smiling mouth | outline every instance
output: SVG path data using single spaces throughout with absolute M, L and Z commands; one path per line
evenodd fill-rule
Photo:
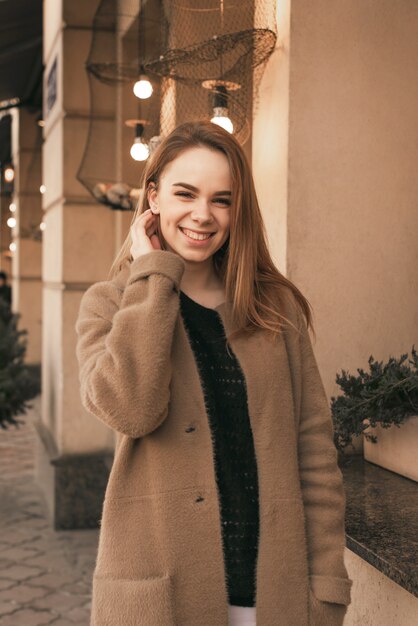
M 191 230 L 185 228 L 179 227 L 179 228 L 183 233 L 184 234 L 191 239 L 198 241 L 201 241 L 206 240 L 214 236 L 215 232 L 207 233 L 197 233 Z

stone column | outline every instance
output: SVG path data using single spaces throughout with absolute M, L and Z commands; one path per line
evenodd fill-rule
M 81 297 L 88 286 L 99 280 L 105 280 L 120 242 L 115 237 L 116 214 L 106 206 L 96 203 L 76 177 L 83 153 L 87 136 L 90 102 L 85 66 L 92 36 L 91 25 L 99 0 L 46 0 L 44 4 L 44 104 L 43 184 L 47 187 L 42 197 L 45 223 L 43 265 L 42 420 L 38 428 L 37 477 L 44 490 L 55 529 L 96 527 L 100 517 L 103 495 L 114 450 L 114 434 L 81 406 L 79 390 L 78 367 L 75 351 L 76 336 L 75 325 Z M 108 114 L 108 103 L 103 102 L 104 112 Z
M 328 0 L 286 0 L 277 3 L 278 47 L 270 58 L 260 86 L 260 106 L 254 119 L 253 146 L 253 168 L 271 250 L 280 270 L 296 284 L 312 304 L 318 341 L 315 348 L 328 396 L 342 394 L 334 379 L 342 368 L 355 372 L 357 367 L 366 367 L 369 354 L 380 360 L 410 351 L 416 335 L 418 300 L 418 249 L 416 244 L 418 179 L 416 175 L 418 118 L 416 68 L 413 62 L 418 52 L 418 13 L 411 10 L 409 4 L 389 2 L 339 2 L 330 7 Z

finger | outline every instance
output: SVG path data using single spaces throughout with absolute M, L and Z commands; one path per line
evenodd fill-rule
M 153 234 L 150 238 L 150 240 L 155 250 L 156 249 L 161 249 L 161 244 L 159 238 L 156 234 Z
M 152 213 L 145 212 L 143 213 L 137 217 L 133 224 L 132 223 L 131 229 L 135 229 L 137 225 L 140 225 L 145 228 L 150 224 L 151 220 L 155 217 Z
M 154 235 L 156 235 L 155 227 L 153 227 L 146 230 L 146 235 L 150 238 Z

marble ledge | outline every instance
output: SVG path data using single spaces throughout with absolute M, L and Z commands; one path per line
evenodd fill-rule
M 345 523 L 347 548 L 365 560 L 393 581 L 418 598 L 418 575 L 417 540 L 418 535 L 417 506 L 418 486 L 416 482 L 365 460 L 362 455 L 353 455 L 339 462 L 340 467 L 343 474 L 346 497 L 346 512 Z

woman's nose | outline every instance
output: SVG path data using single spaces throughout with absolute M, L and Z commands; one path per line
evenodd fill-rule
M 212 209 L 210 201 L 200 200 L 195 204 L 191 213 L 192 218 L 196 220 L 206 222 L 213 221 Z

